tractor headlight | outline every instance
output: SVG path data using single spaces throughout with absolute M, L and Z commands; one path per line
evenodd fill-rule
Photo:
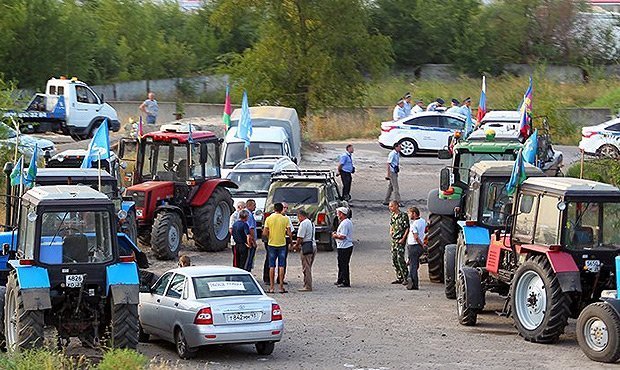
M 127 213 L 126 211 L 121 209 L 121 210 L 118 211 L 117 215 L 120 220 L 123 220 L 127 218 Z

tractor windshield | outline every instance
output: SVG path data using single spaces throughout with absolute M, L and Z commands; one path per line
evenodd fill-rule
M 142 171 L 142 175 L 145 180 L 150 179 L 164 181 L 184 181 L 188 180 L 188 149 L 187 145 L 180 144 L 156 143 L 147 143 L 145 147 L 145 156 Z M 193 158 L 193 162 L 197 162 L 200 158 Z
M 53 265 L 62 264 L 97 263 L 109 262 L 113 259 L 112 236 L 110 213 L 106 211 L 73 211 L 69 212 L 60 211 L 42 213 L 41 220 L 40 249 L 39 258 L 40 262 Z
M 466 184 L 469 184 L 469 171 L 472 166 L 477 163 L 481 161 L 494 161 L 507 160 L 512 161 L 516 158 L 514 153 L 482 153 L 470 152 L 466 151 L 464 152 L 459 152 L 459 156 L 457 164 L 458 168 L 456 174 L 459 178 L 455 178 L 455 181 L 460 181 Z
M 506 193 L 506 181 L 489 181 L 482 184 L 481 195 L 483 198 L 480 203 L 481 207 L 480 221 L 483 225 L 493 227 L 505 226 L 507 216 L 511 214 L 512 198 Z
M 620 247 L 620 235 L 617 231 L 620 227 L 620 203 L 588 202 L 568 202 L 566 209 L 566 220 L 563 244 L 570 249 L 578 249 L 604 247 Z

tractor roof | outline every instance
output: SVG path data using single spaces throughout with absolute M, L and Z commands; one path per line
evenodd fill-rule
M 78 183 L 82 180 L 98 180 L 100 175 L 103 182 L 111 181 L 116 181 L 116 179 L 104 170 L 99 171 L 97 168 L 42 168 L 37 171 L 36 181 L 41 181 L 44 179 L 64 179 L 68 180 L 71 179 L 72 183 Z
M 523 190 L 533 190 L 539 192 L 545 191 L 562 196 L 582 196 L 589 197 L 610 196 L 620 198 L 620 189 L 611 185 L 599 182 L 589 180 L 566 177 L 542 177 L 527 179 L 523 184 Z
M 107 196 L 87 186 L 73 185 L 53 185 L 51 186 L 43 186 L 35 187 L 24 194 L 23 199 L 36 205 L 39 204 L 61 205 L 65 204 L 69 205 L 74 202 L 81 201 L 79 204 L 88 204 L 92 205 L 99 204 L 111 204 L 111 202 Z
M 514 161 L 482 161 L 472 165 L 471 172 L 478 174 L 481 176 L 497 176 L 510 177 L 514 166 Z M 533 176 L 544 176 L 544 173 L 538 168 L 527 163 L 525 165 L 526 173 L 528 177 Z
M 460 142 L 456 144 L 454 150 L 466 150 L 470 152 L 483 153 L 502 153 L 508 150 L 517 150 L 523 147 L 523 144 L 517 141 L 510 140 L 506 141 L 500 140 L 496 141 L 476 140 L 466 140 Z
M 184 144 L 188 142 L 189 132 L 177 132 L 161 131 L 157 131 L 145 134 L 142 139 L 146 140 L 148 142 L 152 141 L 155 142 L 173 142 L 174 139 L 179 143 Z M 195 141 L 199 141 L 207 139 L 215 139 L 216 135 L 210 131 L 192 131 L 192 137 Z

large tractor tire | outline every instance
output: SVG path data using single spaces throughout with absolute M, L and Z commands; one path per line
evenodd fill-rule
M 620 317 L 614 308 L 609 303 L 603 302 L 598 302 L 589 305 L 581 312 L 577 321 L 576 335 L 580 347 L 587 357 L 594 361 L 609 363 L 616 363 L 620 358 Z
M 130 210 L 127 215 L 125 222 L 127 223 L 127 235 L 137 246 L 138 242 L 137 218 L 135 210 Z
M 446 298 L 451 299 L 456 299 L 456 270 L 455 266 L 456 260 L 456 254 L 457 246 L 454 244 L 449 244 L 445 246 L 444 257 L 444 274 L 445 294 Z
M 41 310 L 25 310 L 23 299 L 19 286 L 15 271 L 9 275 L 6 290 L 6 300 L 4 308 L 4 334 L 7 344 L 7 350 L 10 352 L 18 352 L 25 350 L 42 347 L 44 340 L 44 312 Z
M 558 280 L 546 256 L 539 255 L 524 262 L 516 271 L 511 284 L 511 313 L 515 326 L 521 335 L 528 341 L 542 343 L 555 343 L 563 333 L 570 314 L 570 300 L 562 291 Z
M 429 217 L 428 232 L 428 267 L 429 281 L 439 283 L 444 281 L 443 270 L 443 263 L 444 247 L 449 244 L 455 244 L 457 235 L 457 224 L 454 217 L 446 215 L 431 214 Z
M 161 211 L 155 218 L 151 233 L 151 248 L 154 253 L 156 258 L 160 260 L 171 260 L 177 257 L 180 249 L 183 232 L 183 227 L 181 218 L 177 213 L 173 212 Z
M 140 244 L 145 247 L 150 247 L 151 245 L 151 232 L 144 234 L 138 234 L 137 239 Z
M 229 227 L 229 220 L 232 213 L 233 205 L 232 198 L 229 191 L 225 188 L 221 187 L 217 187 L 213 192 L 207 202 L 202 207 L 197 207 L 194 211 L 194 219 L 192 233 L 197 247 L 201 250 L 211 252 L 221 251 L 226 249 L 230 238 Z
M 138 344 L 139 332 L 138 304 L 121 304 L 115 305 L 112 300 L 111 309 L 110 338 L 112 342 L 111 344 L 113 348 L 119 348 L 136 349 Z
M 461 271 L 459 271 L 457 276 L 456 287 L 457 311 L 458 319 L 460 324 L 466 326 L 472 326 L 476 325 L 477 320 L 477 316 L 478 310 L 473 308 L 469 306 L 467 299 L 468 291 L 467 293 L 466 275 Z

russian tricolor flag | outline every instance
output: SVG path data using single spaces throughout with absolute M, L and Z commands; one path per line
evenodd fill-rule
M 476 118 L 476 119 L 479 125 L 482 119 L 485 115 L 487 111 L 486 106 L 486 80 L 484 75 L 482 78 L 482 87 Z

